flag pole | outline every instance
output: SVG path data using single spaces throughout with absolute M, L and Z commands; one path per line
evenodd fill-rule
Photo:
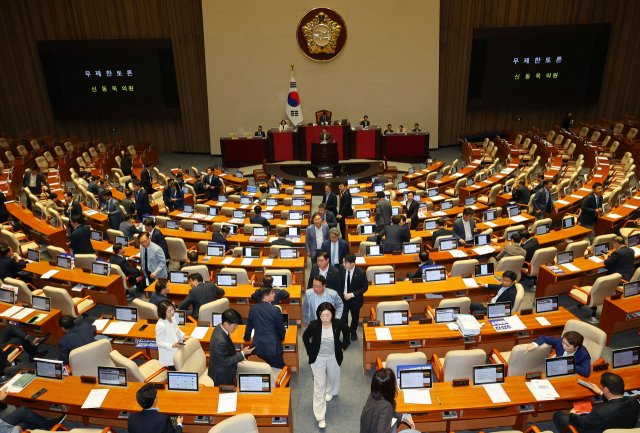
M 294 76 L 294 64 L 291 64 L 292 72 L 292 76 Z

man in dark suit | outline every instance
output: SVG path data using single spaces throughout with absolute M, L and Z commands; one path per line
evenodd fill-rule
M 323 126 L 322 131 L 322 132 L 319 137 L 319 142 L 329 142 L 333 139 L 332 138 L 331 134 L 327 132 L 327 128 Z
M 218 176 L 215 175 L 213 167 L 207 167 L 207 174 L 204 178 L 203 181 L 205 185 L 208 189 L 208 194 L 210 199 L 217 199 L 220 193 L 220 188 L 222 187 L 222 183 Z
M 384 135 L 386 135 L 390 133 L 394 133 L 393 128 L 392 130 L 392 125 L 390 124 L 388 124 L 387 128 L 384 132 Z
M 463 246 L 469 243 L 473 246 L 473 235 L 481 232 L 481 229 L 477 228 L 474 217 L 475 211 L 467 206 L 463 212 L 462 218 L 455 221 L 453 225 L 453 232 Z
M 484 287 L 496 291 L 495 296 L 488 302 L 476 303 L 472 303 L 470 307 L 471 314 L 486 314 L 488 303 L 505 302 L 511 302 L 511 307 L 513 308 L 517 292 L 516 283 L 517 275 L 512 271 L 505 271 L 502 276 L 502 280 L 501 284 L 484 284 Z
M 171 199 L 171 191 L 173 190 L 173 186 L 172 186 L 174 182 L 173 180 L 169 180 L 166 185 L 163 189 L 163 201 L 168 210 L 168 213 L 173 212 L 174 208 L 173 203 Z
M 25 171 L 22 181 L 22 187 L 29 190 L 31 193 L 37 197 L 39 197 L 42 192 L 42 186 L 44 185 L 48 191 L 50 188 L 49 184 L 48 184 L 44 175 L 38 172 L 38 165 L 32 165 L 29 171 Z
M 521 205 L 528 206 L 531 197 L 531 193 L 520 179 L 514 181 L 512 192 L 512 198 L 517 204 Z
M 590 413 L 579 416 L 573 408 L 569 415 L 562 412 L 556 412 L 553 417 L 554 423 L 559 432 L 564 431 L 567 426 L 571 425 L 575 427 L 579 433 L 602 433 L 606 430 L 613 429 L 631 429 L 636 426 L 640 409 L 640 405 L 635 397 L 624 397 L 625 388 L 624 380 L 616 374 L 607 371 L 600 378 L 601 389 L 596 385 L 590 382 L 588 387 L 597 395 L 602 396 L 603 404 L 594 405 Z
M 237 364 L 241 362 L 256 349 L 246 345 L 241 352 L 236 353 L 235 346 L 229 335 L 237 330 L 239 324 L 242 324 L 242 317 L 238 312 L 232 309 L 228 309 L 222 315 L 222 323 L 216 326 L 213 331 L 210 342 L 210 358 L 208 370 L 208 375 L 214 382 L 215 386 L 228 385 L 235 386 L 235 378 L 237 370 Z
M 345 324 L 349 325 L 348 318 L 349 312 L 351 312 L 351 319 L 350 332 L 352 341 L 357 340 L 357 332 L 359 321 L 359 313 L 364 303 L 363 295 L 368 289 L 368 283 L 366 274 L 364 270 L 355 264 L 356 258 L 355 253 L 349 252 L 343 256 L 343 266 L 340 270 L 340 280 L 341 284 L 338 293 L 344 305 L 341 319 Z
M 595 235 L 593 230 L 598 218 L 603 212 L 602 206 L 603 202 L 602 196 L 603 194 L 603 185 L 599 182 L 597 182 L 592 185 L 592 193 L 583 198 L 581 207 L 581 211 L 578 222 L 580 225 L 592 230 L 590 237 L 591 244 L 595 238 Z
M 380 169 L 377 173 L 377 177 L 372 181 L 372 184 L 385 184 L 389 182 L 389 181 L 384 175 L 384 170 Z
M 269 302 L 273 305 L 279 305 L 281 301 L 289 298 L 290 294 L 284 289 L 274 288 L 274 297 L 272 301 Z M 273 287 L 274 278 L 270 275 L 264 275 L 262 283 L 264 287 Z M 260 292 L 261 288 L 257 288 L 250 298 L 256 302 L 260 302 Z
M 361 126 L 363 126 L 363 128 L 368 128 L 370 126 L 370 122 L 367 115 L 365 115 L 363 119 L 360 123 Z
M 136 234 L 140 235 L 141 231 L 137 229 L 133 222 L 133 217 L 129 214 L 125 214 L 123 222 L 120 223 L 119 230 L 123 232 L 124 236 L 126 236 L 130 242 L 134 240 L 134 235 Z
M 407 219 L 407 223 L 410 224 L 410 229 L 415 230 L 419 223 L 419 218 L 418 214 L 419 208 L 419 201 L 414 200 L 414 193 L 411 191 L 407 193 L 406 211 L 405 215 Z
M 339 228 L 335 227 L 329 230 L 329 239 L 324 240 L 321 246 L 321 249 L 329 253 L 330 261 L 330 265 L 331 265 L 337 268 L 341 267 L 343 257 L 349 251 L 349 247 L 347 242 L 339 237 Z
M 616 236 L 612 241 L 614 249 L 606 253 L 604 263 L 608 270 L 607 275 L 618 273 L 622 275 L 622 279 L 627 281 L 631 280 L 635 271 L 634 260 L 634 252 L 632 249 L 625 246 L 624 239 L 620 236 Z
M 352 200 L 351 195 L 348 190 L 346 183 L 342 180 L 339 184 L 339 189 L 341 193 L 340 202 L 340 208 L 337 217 L 343 240 L 346 236 L 346 218 L 353 217 Z
M 197 320 L 198 319 L 200 307 L 208 303 L 212 302 L 226 294 L 224 290 L 217 287 L 215 283 L 211 282 L 205 283 L 201 273 L 194 273 L 189 275 L 189 284 L 191 288 L 186 298 L 179 306 L 179 310 L 188 310 L 191 306 L 191 311 L 188 315 Z M 205 320 L 209 320 L 212 318 L 202 318 Z
M 326 209 L 334 214 L 336 217 L 338 213 L 337 209 L 338 201 L 335 193 L 332 192 L 330 183 L 325 183 L 325 191 L 323 195 L 322 203 L 326 204 Z
M 262 126 L 258 126 L 258 131 L 255 132 L 254 137 L 260 138 L 264 138 L 266 137 L 265 132 L 262 131 Z
M 380 191 L 377 192 L 378 202 L 376 203 L 375 214 L 375 221 L 377 225 L 386 225 L 390 224 L 391 220 L 392 212 L 392 207 L 390 201 L 386 200 L 384 192 Z
M 170 416 L 159 412 L 157 408 L 157 392 L 153 383 L 146 383 L 136 393 L 136 400 L 143 410 L 139 412 L 131 413 L 127 421 L 127 428 L 129 433 L 146 433 L 150 432 L 165 433 L 182 433 L 183 425 L 183 416 L 177 416 L 177 428 L 174 429 Z
M 267 183 L 268 188 L 276 188 L 280 189 L 281 185 L 281 184 L 277 179 L 275 174 L 273 172 L 270 176 L 270 180 Z
M 545 173 L 541 172 L 537 174 L 536 179 L 537 184 L 536 185 L 532 191 L 532 194 L 536 194 L 539 190 L 544 188 L 544 174 Z
M 375 229 L 374 234 L 367 237 L 366 241 L 369 242 L 375 242 L 376 245 L 380 245 L 381 238 L 379 238 L 380 233 L 384 230 L 385 226 L 378 225 Z
M 323 221 L 327 223 L 330 229 L 338 226 L 338 222 L 334 213 L 332 212 L 327 212 L 327 207 L 326 203 L 320 203 L 318 206 L 318 212 L 321 216 Z
M 125 152 L 123 158 L 121 158 L 121 171 L 123 172 L 124 176 L 131 176 L 132 172 L 132 165 L 133 163 L 130 157 L 130 153 L 129 152 Z
M 16 279 L 21 276 L 17 272 L 27 267 L 27 262 L 21 259 L 20 255 L 16 252 L 13 252 L 11 248 L 4 244 L 0 244 L 0 280 L 4 280 L 6 278 L 11 278 Z
M 152 187 L 152 180 L 151 169 L 153 165 L 152 161 L 148 161 L 145 166 L 141 171 L 141 179 L 142 187 L 146 190 L 149 195 L 153 194 L 154 191 Z
M 65 194 L 65 200 L 64 215 L 69 219 L 73 216 L 82 215 L 82 208 L 80 204 L 75 200 L 72 192 L 68 190 Z
M 378 238 L 382 240 L 385 254 L 390 254 L 396 251 L 402 251 L 402 243 L 410 241 L 410 234 L 406 226 L 400 226 L 401 218 L 397 215 L 392 217 L 392 224 L 384 227 L 384 228 L 378 236 Z
M 112 193 L 109 189 L 104 192 L 104 196 L 106 203 L 105 212 L 108 216 L 108 223 L 110 229 L 118 230 L 123 219 L 119 203 L 117 200 L 112 197 Z
M 256 304 L 250 307 L 245 332 L 243 339 L 248 343 L 251 339 L 251 333 L 255 328 L 255 333 L 253 337 L 253 343 L 257 343 L 254 353 L 272 367 L 280 369 L 284 368 L 282 341 L 284 341 L 286 332 L 281 309 L 271 304 L 275 299 L 275 292 L 271 286 L 263 286 L 260 290 L 260 301 Z
M 276 230 L 278 231 L 277 232 L 278 238 L 275 240 L 270 244 L 271 246 L 276 245 L 280 245 L 292 247 L 293 245 L 294 244 L 290 241 L 286 239 L 286 237 L 288 233 L 288 229 L 285 227 L 281 227 Z
M 270 222 L 264 217 L 260 215 L 262 210 L 261 206 L 256 206 L 255 205 L 254 210 L 255 215 L 251 217 L 250 218 L 250 224 L 255 224 L 260 225 L 267 228 L 267 230 L 270 226 Z
M 526 229 L 519 232 L 522 241 L 521 246 L 526 252 L 525 261 L 526 262 L 530 263 L 536 250 L 539 248 L 539 242 L 537 238 L 531 236 L 530 232 Z
M 319 123 L 322 124 L 328 124 L 330 121 L 330 119 L 326 111 L 323 111 L 321 116 L 319 118 Z M 323 130 L 325 129 L 327 128 L 323 128 Z
M 412 131 L 413 132 L 421 132 L 421 128 L 420 130 L 419 125 L 418 123 L 415 123 L 414 128 Z
M 436 221 L 436 230 L 432 233 L 431 248 L 436 248 L 436 241 L 438 237 L 446 236 L 449 237 L 454 236 L 453 230 L 445 229 L 445 222 L 443 218 L 438 218 Z
M 159 229 L 156 228 L 154 219 L 148 217 L 144 222 L 144 230 L 149 234 L 151 242 L 157 245 L 163 250 L 164 254 L 166 260 L 170 260 L 168 245 L 164 236 Z
M 73 250 L 73 254 L 93 254 L 94 250 L 91 241 L 91 231 L 89 226 L 85 225 L 83 216 L 74 215 L 70 220 L 70 224 L 73 229 L 68 245 Z
M 227 226 L 223 225 L 220 230 L 220 232 L 213 232 L 212 235 L 212 242 L 214 243 L 223 244 L 224 246 L 225 251 L 229 251 L 229 245 L 227 239 L 227 238 L 230 234 L 230 228 Z
M 107 178 L 103 178 L 99 180 L 98 185 L 98 194 L 96 198 L 101 205 L 107 202 L 107 199 L 105 195 L 108 190 L 109 192 L 109 186 Z
M 170 282 L 166 279 L 158 279 L 154 287 L 155 291 L 151 295 L 148 302 L 156 306 L 157 306 L 164 301 L 168 301 L 175 305 L 168 297 L 168 295 L 170 292 Z
M 533 205 L 534 215 L 537 220 L 544 219 L 546 213 L 552 213 L 552 211 L 555 211 L 555 207 L 551 201 L 550 196 L 550 189 L 552 188 L 553 184 L 552 180 L 548 179 L 543 181 L 544 187 L 538 190 L 535 194 L 533 201 Z
M 207 198 L 207 189 L 204 184 L 202 180 L 202 176 L 199 172 L 195 175 L 195 179 L 193 187 L 195 192 L 196 196 L 200 196 L 203 195 Z
M 143 215 L 152 215 L 152 210 L 151 205 L 149 201 L 149 196 L 147 192 L 142 187 L 142 183 L 139 181 L 134 181 L 134 191 L 136 191 L 138 195 L 135 201 L 136 213 L 136 218 L 139 222 L 143 220 Z
M 97 176 L 90 176 L 90 180 L 86 189 L 86 191 L 92 193 L 97 199 L 98 193 L 98 185 L 96 181 L 99 179 Z
M 63 335 L 58 342 L 58 348 L 59 352 L 58 356 L 58 360 L 63 361 L 65 365 L 69 365 L 69 355 L 72 350 L 91 343 L 95 341 L 96 326 L 90 325 L 86 322 L 82 322 L 79 326 L 75 326 L 75 320 L 72 316 L 64 315 L 59 320 L 59 325 L 62 331 Z
M 132 198 L 132 191 L 127 188 L 124 189 L 125 198 L 122 199 L 121 204 L 124 208 L 126 213 L 133 215 L 136 213 L 136 206 Z
M 407 280 L 411 280 L 414 278 L 422 278 L 422 267 L 425 265 L 434 265 L 433 261 L 429 256 L 429 252 L 425 250 L 419 252 L 419 257 L 421 262 L 416 272 L 411 272 L 407 273 Z
M 312 269 L 311 269 L 308 281 L 307 289 L 313 288 L 313 281 L 316 275 L 323 275 L 326 280 L 326 287 L 337 292 L 340 290 L 340 275 L 339 270 L 335 267 L 330 265 L 330 257 L 329 252 L 322 250 L 318 250 L 316 255 L 317 263 L 313 265 Z
M 134 267 L 130 266 L 127 259 L 122 254 L 124 247 L 120 242 L 113 245 L 113 255 L 110 256 L 109 262 L 120 267 L 128 281 L 131 279 L 131 283 L 135 283 L 137 292 L 143 292 L 145 288 L 144 279 L 140 271 L 140 267 Z

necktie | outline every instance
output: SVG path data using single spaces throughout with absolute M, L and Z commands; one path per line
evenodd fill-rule
M 144 265 L 145 271 L 147 274 L 148 277 L 149 275 L 150 277 L 151 273 L 148 266 L 148 262 L 149 248 L 146 248 L 145 251 Z
M 332 264 L 333 266 L 337 266 L 338 265 L 337 248 L 337 243 L 332 243 Z
M 326 214 L 323 214 L 322 217 L 323 221 L 326 221 Z
M 347 275 L 347 281 L 346 285 L 347 287 L 347 291 L 348 293 L 351 292 L 351 272 L 352 271 L 348 270 Z

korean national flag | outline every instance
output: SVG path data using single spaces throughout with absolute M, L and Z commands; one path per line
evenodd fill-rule
M 293 72 L 292 70 L 292 74 L 289 87 L 289 91 L 287 101 L 287 108 L 286 108 L 288 119 L 289 117 L 291 126 L 299 125 L 303 120 L 299 95 L 297 91 L 297 87 Z

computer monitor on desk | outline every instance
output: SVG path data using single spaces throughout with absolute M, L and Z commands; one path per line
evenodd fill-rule
M 14 305 L 16 300 L 15 293 L 13 290 L 8 289 L 0 288 L 0 302 L 13 305 L 13 303 Z
M 473 385 L 476 386 L 492 384 L 500 384 L 504 383 L 505 379 L 505 373 L 504 364 L 492 364 L 490 365 L 482 365 L 473 367 Z
M 615 369 L 639 365 L 639 358 L 640 346 L 635 346 L 619 349 L 614 349 L 612 353 L 613 364 L 611 368 Z
M 623 290 L 624 298 L 628 298 L 631 297 L 638 295 L 640 292 L 640 282 L 638 281 L 633 281 L 635 282 L 624 283 L 623 286 Z
M 409 325 L 409 310 L 399 310 L 395 311 L 383 311 L 383 326 L 387 327 L 390 326 L 405 326 Z
M 37 250 L 31 249 L 27 251 L 27 259 L 33 262 L 40 262 L 40 252 Z
M 558 311 L 559 307 L 558 302 L 558 296 L 550 296 L 548 297 L 536 298 L 535 301 L 536 310 L 536 314 L 539 314 L 551 312 Z
M 432 376 L 432 369 L 426 365 L 425 367 L 411 368 L 407 368 L 405 369 L 400 367 L 398 370 L 398 386 L 400 390 L 413 389 L 431 389 L 433 385 Z
M 36 365 L 36 375 L 38 378 L 50 380 L 63 381 L 63 361 L 58 361 L 40 358 L 34 358 Z
M 435 309 L 435 324 L 446 323 L 451 323 L 456 321 L 457 317 L 460 313 L 460 307 L 440 307 Z
M 545 363 L 545 367 L 546 379 L 550 379 L 559 377 L 563 377 L 575 375 L 575 355 L 566 356 L 550 358 L 546 358 Z
M 606 242 L 595 245 L 594 251 L 594 255 L 597 256 L 603 255 L 605 253 L 609 251 L 609 242 Z
M 238 373 L 238 393 L 255 394 L 271 394 L 271 374 L 267 373 L 266 374 L 254 373 Z
M 115 321 L 137 322 L 137 307 L 115 306 Z
M 494 274 L 494 263 L 490 262 L 486 263 L 478 264 L 474 265 L 474 277 L 478 277 L 493 276 Z
M 503 302 L 489 303 L 487 306 L 487 319 L 494 319 L 511 316 L 511 301 Z
M 121 243 L 125 248 L 128 246 L 129 242 L 129 240 L 127 236 L 116 236 L 115 239 L 115 243 Z
M 105 386 L 113 386 L 122 388 L 126 388 L 128 386 L 127 373 L 127 369 L 119 367 L 97 366 L 98 374 L 98 385 Z
M 188 278 L 189 272 L 171 271 L 169 273 L 169 280 L 171 283 L 178 284 L 187 284 L 188 282 Z
M 220 273 L 216 274 L 216 285 L 222 287 L 237 287 L 237 276 L 234 274 L 223 274 Z
M 374 224 L 362 224 L 359 226 L 360 234 L 363 235 L 370 235 L 374 234 L 375 229 L 376 225 Z
M 38 296 L 32 296 L 32 306 L 33 308 L 41 311 L 50 312 L 51 310 L 51 299 L 50 297 Z
M 423 281 L 428 282 L 435 282 L 446 281 L 447 276 L 446 271 L 443 267 L 436 267 L 432 268 L 428 267 L 423 267 Z
M 198 392 L 199 390 L 198 373 L 192 372 L 172 372 L 167 372 L 168 380 L 168 391 L 189 392 Z
M 395 272 L 378 272 L 374 274 L 374 285 L 394 285 L 395 283 Z

